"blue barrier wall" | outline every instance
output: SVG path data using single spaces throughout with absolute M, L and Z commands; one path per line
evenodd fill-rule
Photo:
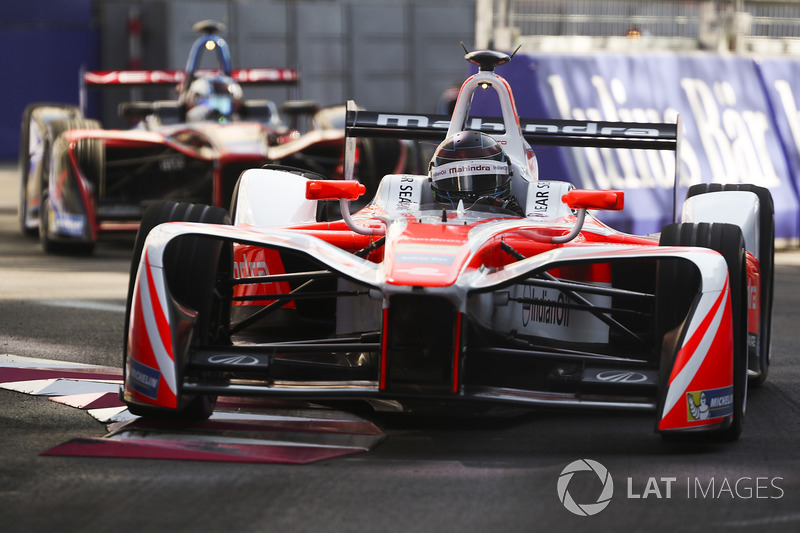
M 795 239 L 800 235 L 798 216 L 797 178 L 800 167 L 800 116 L 774 104 L 781 95 L 786 102 L 792 88 L 800 87 L 800 62 L 785 61 L 755 62 L 748 58 L 710 54 L 608 54 L 587 55 L 519 55 L 496 71 L 512 84 L 520 116 L 642 122 L 674 122 L 679 113 L 683 124 L 680 164 L 679 202 L 690 184 L 703 182 L 752 183 L 770 188 L 776 204 L 776 236 Z M 637 233 L 657 232 L 672 219 L 673 201 L 674 154 L 649 151 L 582 148 L 538 148 L 540 176 L 545 179 L 567 179 L 579 187 L 623 189 L 626 193 L 626 206 L 623 212 L 603 213 L 599 217 L 616 228 Z M 474 103 L 474 114 L 496 115 L 500 109 L 488 98 Z
M 0 69 L 7 77 L 3 82 L 3 101 L 0 107 L 0 161 L 17 159 L 21 118 L 26 105 L 36 102 L 79 103 L 79 75 L 81 67 L 97 68 L 99 53 L 99 32 L 92 27 L 92 0 L 31 0 L 26 2 L 3 2 L 0 9 Z

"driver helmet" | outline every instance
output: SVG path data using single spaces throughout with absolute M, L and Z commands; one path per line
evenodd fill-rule
M 436 149 L 429 168 L 429 176 L 433 197 L 436 202 L 450 204 L 455 208 L 460 200 L 470 204 L 483 197 L 502 199 L 508 198 L 511 193 L 511 165 L 506 155 L 497 141 L 488 135 L 474 131 L 461 131 L 447 138 Z
M 226 75 L 214 75 L 216 76 L 198 78 L 191 82 L 186 95 L 187 121 L 217 121 L 224 122 L 230 120 L 239 110 L 243 97 L 243 92 L 240 85 L 232 78 Z

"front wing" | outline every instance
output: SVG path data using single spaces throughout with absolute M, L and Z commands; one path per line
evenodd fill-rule
M 196 394 L 261 395 L 321 400 L 352 398 L 368 399 L 506 402 L 526 405 L 644 410 L 657 412 L 657 431 L 712 429 L 726 425 L 732 417 L 732 323 L 726 262 L 719 253 L 703 248 L 603 245 L 563 247 L 496 269 L 465 270 L 453 286 L 430 288 L 386 284 L 382 266 L 303 232 L 282 230 L 250 231 L 232 227 L 170 222 L 154 229 L 147 241 L 139 269 L 132 304 L 124 399 L 130 403 L 178 410 L 186 399 Z M 192 332 L 198 315 L 173 296 L 168 280 L 171 269 L 193 268 L 192 264 L 164 263 L 165 252 L 171 242 L 197 234 L 235 244 L 234 261 L 241 266 L 217 290 L 232 310 L 228 341 L 204 346 Z M 661 261 L 684 261 L 694 266 L 698 282 L 679 288 L 690 295 L 689 305 L 675 327 L 667 331 L 658 330 L 658 299 L 676 296 L 660 294 L 654 276 Z M 697 410 L 701 395 L 712 407 L 702 413 Z

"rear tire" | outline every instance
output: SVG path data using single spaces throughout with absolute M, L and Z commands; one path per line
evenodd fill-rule
M 758 375 L 750 379 L 750 386 L 760 386 L 767 380 L 770 361 L 772 313 L 774 288 L 774 253 L 775 247 L 774 238 L 775 232 L 774 225 L 774 204 L 771 194 L 768 189 L 751 184 L 732 184 L 704 183 L 691 186 L 687 194 L 687 198 L 707 193 L 723 191 L 744 191 L 753 192 L 759 199 L 759 258 L 761 279 L 760 296 L 760 317 L 758 347 L 758 365 L 751 365 Z
M 695 246 L 713 249 L 725 258 L 728 268 L 730 283 L 730 297 L 733 326 L 733 418 L 729 427 L 714 433 L 714 437 L 727 441 L 737 440 L 741 434 L 745 413 L 748 381 L 747 354 L 747 342 L 748 322 L 746 260 L 744 239 L 739 227 L 733 224 L 713 223 L 682 223 L 667 225 L 662 231 L 659 244 L 663 246 Z M 665 264 L 665 269 L 659 268 L 659 277 L 656 300 L 657 332 L 663 336 L 665 344 L 664 354 L 675 355 L 675 335 L 668 334 L 683 320 L 684 316 L 676 316 L 676 312 L 685 312 L 688 308 L 686 300 L 675 305 L 681 294 L 679 287 L 684 287 L 689 276 L 696 275 L 693 267 L 681 265 L 682 261 L 676 260 Z M 665 361 L 662 356 L 662 380 L 674 361 Z M 669 434 L 661 434 L 668 440 Z
M 221 277 L 229 279 L 232 261 L 231 245 L 218 240 L 197 236 L 188 236 L 178 239 L 165 250 L 164 263 L 165 270 L 168 274 L 167 285 L 172 295 L 182 304 L 199 312 L 193 336 L 196 342 L 205 344 L 218 342 L 225 343 L 230 310 L 225 299 L 215 298 L 217 283 Z M 146 239 L 151 230 L 162 223 L 178 221 L 217 224 L 230 224 L 230 218 L 225 208 L 182 202 L 162 202 L 149 207 L 144 214 L 136 236 L 131 266 L 126 306 L 123 353 L 123 373 L 127 373 L 128 332 L 135 281 Z M 207 419 L 213 412 L 217 396 L 211 395 L 182 396 L 179 411 L 167 410 L 135 404 L 127 404 L 131 413 L 139 416 L 190 421 Z

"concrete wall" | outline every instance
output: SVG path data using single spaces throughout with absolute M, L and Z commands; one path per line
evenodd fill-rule
M 132 6 L 137 8 L 143 25 L 141 62 L 143 68 L 183 68 L 196 34 L 190 30 L 194 22 L 205 19 L 223 21 L 227 28 L 225 35 L 231 46 L 234 68 L 263 67 L 293 67 L 299 69 L 301 81 L 298 87 L 252 88 L 245 95 L 252 98 L 271 98 L 279 103 L 290 98 L 317 100 L 322 106 L 341 104 L 350 98 L 366 108 L 396 111 L 433 112 L 439 95 L 450 85 L 460 83 L 469 71 L 460 42 L 472 48 L 475 23 L 474 1 L 422 0 L 391 1 L 387 0 L 289 1 L 270 0 L 254 1 L 181 1 L 155 0 L 144 2 L 108 0 L 99 3 L 102 48 L 101 61 L 103 69 L 127 68 L 129 51 L 127 25 Z M 103 120 L 108 126 L 117 125 L 114 116 L 117 102 L 129 98 L 127 93 L 103 96 Z M 168 96 L 163 92 L 150 91 L 138 96 L 147 99 Z

